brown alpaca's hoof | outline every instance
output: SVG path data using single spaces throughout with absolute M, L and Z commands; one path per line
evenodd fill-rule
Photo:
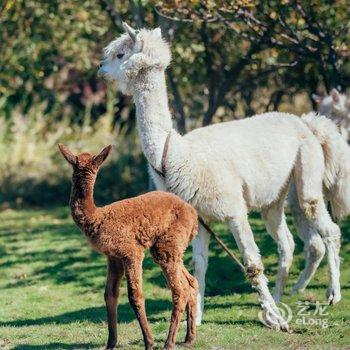
M 112 350 L 116 348 L 116 341 L 108 341 L 108 342 L 105 348 L 107 350 Z
M 188 337 L 186 336 L 185 342 L 182 344 L 187 347 L 191 346 L 194 342 L 195 341 L 195 337 L 193 336 L 188 336 Z
M 145 350 L 152 350 L 154 345 L 154 340 L 151 341 L 146 344 L 145 345 Z
M 173 350 L 175 348 L 175 344 L 167 344 L 167 342 L 164 346 L 163 350 Z

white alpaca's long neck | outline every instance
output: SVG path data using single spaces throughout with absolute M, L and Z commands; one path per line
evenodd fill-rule
M 140 134 L 142 148 L 145 155 L 150 164 L 157 169 L 161 169 L 161 162 L 164 146 L 168 133 L 173 129 L 171 117 L 168 105 L 168 101 L 165 75 L 164 71 L 152 70 L 139 75 L 136 81 L 134 93 L 134 98 L 136 109 L 137 126 Z

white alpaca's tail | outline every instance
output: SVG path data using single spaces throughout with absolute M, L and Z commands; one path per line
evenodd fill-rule
M 327 194 L 326 194 L 331 203 L 333 216 L 337 219 L 339 219 L 350 214 L 350 147 L 340 134 L 336 125 L 331 121 L 325 117 L 313 112 L 302 115 L 302 119 L 317 138 L 319 141 L 323 149 L 325 160 L 325 172 L 323 181 Z

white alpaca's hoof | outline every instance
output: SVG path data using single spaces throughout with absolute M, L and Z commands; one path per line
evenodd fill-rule
M 266 319 L 265 321 L 265 325 L 269 328 L 276 330 L 280 330 L 285 332 L 289 332 L 289 327 L 287 322 L 280 316 L 276 314 L 272 315 L 270 315 L 269 319 Z
M 265 303 L 265 308 L 258 313 L 258 317 L 261 322 L 267 327 L 271 329 L 284 331 L 285 332 L 289 332 L 289 328 L 288 324 L 292 318 L 292 311 L 289 306 L 283 303 L 278 304 L 280 305 L 270 305 L 268 308 Z
M 196 320 L 196 326 L 200 326 L 202 323 L 202 318 L 197 317 Z
M 196 318 L 196 326 L 201 326 L 202 324 L 202 320 L 197 320 Z
M 327 295 L 328 303 L 329 305 L 333 305 L 341 301 L 341 295 L 340 291 L 338 291 L 336 292 L 334 288 L 329 288 L 327 291 Z

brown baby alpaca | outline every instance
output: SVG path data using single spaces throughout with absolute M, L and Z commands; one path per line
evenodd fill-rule
M 172 349 L 175 345 L 175 340 L 183 312 L 187 309 L 187 331 L 185 343 L 189 344 L 194 341 L 196 329 L 195 322 L 197 288 L 197 281 L 187 270 L 183 264 L 183 254 L 189 243 L 197 233 L 198 223 L 195 209 L 175 195 L 165 192 L 153 192 L 133 198 L 119 201 L 103 207 L 96 207 L 94 203 L 93 192 L 96 176 L 99 168 L 110 152 L 111 146 L 106 147 L 96 157 L 86 152 L 76 156 L 65 146 L 59 143 L 59 148 L 64 157 L 73 167 L 72 188 L 70 202 L 72 216 L 75 222 L 85 235 L 90 244 L 98 251 L 106 255 L 108 260 L 108 269 L 105 293 L 109 335 L 106 349 L 111 349 L 115 347 L 117 340 L 117 317 L 116 310 L 118 302 L 119 290 L 121 279 L 125 273 L 127 280 L 129 301 L 136 315 L 142 331 L 146 349 L 151 349 L 154 342 L 145 311 L 145 304 L 142 289 L 142 264 L 145 249 L 149 249 L 155 262 L 161 266 L 172 293 L 173 307 L 170 326 L 164 349 Z

